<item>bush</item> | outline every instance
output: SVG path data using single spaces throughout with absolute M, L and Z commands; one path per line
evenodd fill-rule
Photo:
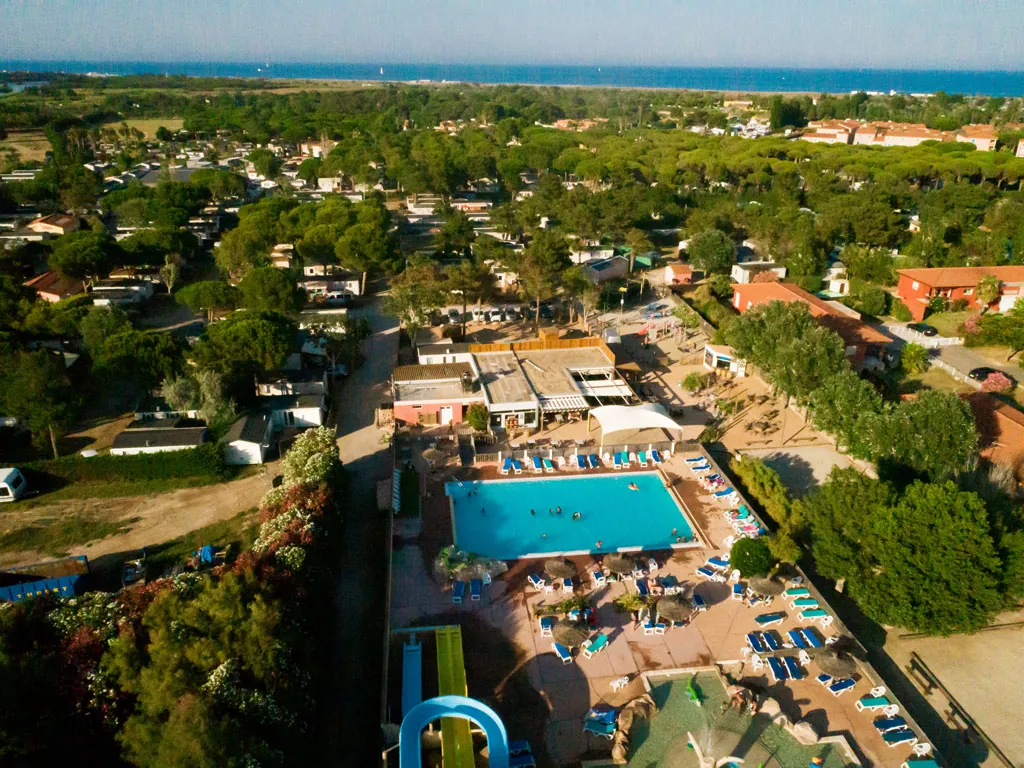
M 889 294 L 881 289 L 873 286 L 865 289 L 860 295 L 859 311 L 863 314 L 870 316 L 877 317 L 886 314 L 888 308 Z
M 961 298 L 950 302 L 949 307 L 949 311 L 954 312 L 961 312 L 966 311 L 968 307 L 968 303 L 966 299 Z
M 722 274 L 714 274 L 708 281 L 709 288 L 712 294 L 721 299 L 731 299 L 733 294 L 732 281 L 728 275 Z
M 204 443 L 193 449 L 154 454 L 142 454 L 127 456 L 105 455 L 87 458 L 75 455 L 52 460 L 32 462 L 24 466 L 31 472 L 37 472 L 47 477 L 60 479 L 68 483 L 82 482 L 150 481 L 189 478 L 202 478 L 221 479 L 227 474 L 221 450 L 214 443 Z
M 929 300 L 927 306 L 929 313 L 936 313 L 948 311 L 949 303 L 948 299 L 942 296 L 936 295 Z
M 736 542 L 731 549 L 730 560 L 731 567 L 739 570 L 742 577 L 747 578 L 767 575 L 771 570 L 773 563 L 773 557 L 767 540 L 763 538 L 750 539 L 744 538 Z
M 900 300 L 894 299 L 891 303 L 890 313 L 892 317 L 901 322 L 910 322 L 913 318 L 913 317 L 908 307 Z
M 1012 390 L 1015 386 L 1011 380 L 1003 373 L 997 371 L 992 373 L 982 382 L 981 389 L 986 392 L 1002 393 L 1006 393 Z
M 820 277 L 810 275 L 799 277 L 796 282 L 798 286 L 802 289 L 812 294 L 816 293 L 822 289 L 823 283 Z
M 466 413 L 466 420 L 477 432 L 486 432 L 489 424 L 489 413 L 485 405 L 478 403 L 471 406 Z
M 689 392 L 694 393 L 702 389 L 704 386 L 706 380 L 704 375 L 698 372 L 692 372 L 687 375 L 683 381 L 683 387 Z

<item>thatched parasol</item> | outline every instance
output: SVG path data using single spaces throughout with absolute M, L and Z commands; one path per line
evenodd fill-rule
M 569 648 L 578 647 L 590 636 L 591 631 L 587 625 L 581 622 L 576 622 L 565 620 L 559 620 L 553 628 L 552 633 L 554 640 Z
M 611 553 L 605 560 L 605 564 L 611 572 L 618 574 L 628 574 L 633 572 L 635 565 L 634 560 L 630 557 L 620 553 Z
M 763 577 L 754 577 L 749 580 L 748 586 L 754 593 L 767 596 L 777 596 L 781 594 L 785 591 L 784 585 L 778 579 Z
M 544 571 L 550 577 L 555 579 L 572 578 L 576 576 L 577 572 L 577 568 L 571 561 L 560 558 L 551 558 L 544 562 Z
M 857 669 L 857 664 L 855 659 L 851 657 L 840 653 L 832 648 L 827 648 L 813 657 L 814 661 L 823 672 L 834 677 L 845 677 L 854 673 Z
M 447 454 L 436 448 L 429 448 L 422 452 L 422 458 L 430 464 L 434 465 L 439 463 L 444 464 L 447 460 Z
M 657 608 L 658 616 L 673 621 L 685 621 L 692 613 L 692 609 L 690 605 L 686 603 L 677 595 L 671 595 L 660 598 L 657 603 Z

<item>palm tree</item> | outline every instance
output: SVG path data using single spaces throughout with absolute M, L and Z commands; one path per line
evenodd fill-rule
M 975 295 L 977 300 L 982 306 L 982 315 L 986 312 L 991 304 L 995 302 L 999 297 L 1001 292 L 1001 283 L 998 278 L 993 275 L 985 275 L 977 284 L 975 290 Z
M 903 348 L 901 358 L 901 366 L 905 372 L 912 375 L 920 373 L 926 370 L 929 365 L 929 351 L 924 347 L 918 344 L 912 343 L 907 343 Z

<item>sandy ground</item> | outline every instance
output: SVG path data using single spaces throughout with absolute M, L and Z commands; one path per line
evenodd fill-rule
M 42 162 L 45 158 L 46 153 L 52 150 L 49 141 L 42 131 L 10 131 L 7 139 L 0 144 L 0 148 L 10 148 L 17 151 L 22 162 L 37 161 Z
M 111 520 L 140 518 L 127 532 L 70 548 L 71 554 L 93 558 L 119 552 L 136 550 L 176 538 L 191 531 L 230 517 L 258 505 L 263 494 L 270 489 L 275 465 L 268 465 L 267 472 L 228 483 L 180 490 L 151 497 L 141 497 L 61 501 L 50 505 L 33 507 L 22 512 L 15 510 L 5 514 L 7 521 L 18 527 L 85 513 L 109 516 Z M 32 552 L 0 553 L 0 567 L 37 562 L 50 556 Z

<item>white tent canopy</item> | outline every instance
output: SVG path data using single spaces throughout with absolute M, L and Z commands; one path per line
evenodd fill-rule
M 673 430 L 677 432 L 682 432 L 683 428 L 670 417 L 661 405 L 653 403 L 646 403 L 638 405 L 630 406 L 616 405 L 604 406 L 591 409 L 589 415 L 597 420 L 601 427 L 603 435 L 626 430 L 660 429 Z

